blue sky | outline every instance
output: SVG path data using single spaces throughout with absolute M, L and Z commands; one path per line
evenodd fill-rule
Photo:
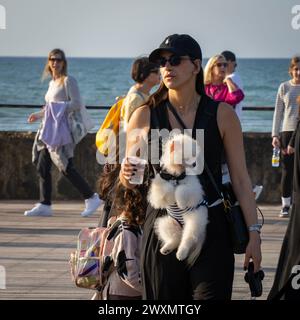
M 292 19 L 298 19 L 300 27 L 300 14 L 292 14 L 292 8 L 296 5 L 300 5 L 300 0 L 253 0 L 249 1 L 239 0 L 154 0 L 148 1 L 136 0 L 0 0 L 0 5 L 4 6 L 6 11 L 6 30 L 0 29 L 0 56 L 45 56 L 49 50 L 55 47 L 59 47 L 65 50 L 68 56 L 101 57 L 134 57 L 148 53 L 159 45 L 167 35 L 175 33 L 187 33 L 192 35 L 201 45 L 204 57 L 208 57 L 226 49 L 232 50 L 240 57 L 290 57 L 300 52 L 300 28 L 296 30 L 292 28 Z

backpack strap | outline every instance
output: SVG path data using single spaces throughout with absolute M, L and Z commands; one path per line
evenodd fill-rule
M 115 219 L 117 220 L 109 227 L 110 230 L 107 236 L 107 240 L 110 240 L 117 236 L 118 233 L 119 235 L 119 228 L 122 223 L 123 222 L 119 219 Z
M 144 100 L 145 98 L 141 92 L 138 90 L 136 89 L 134 90 L 130 93 L 134 93 L 138 95 Z
M 166 101 L 162 101 L 157 107 L 151 107 L 150 110 L 150 131 L 148 140 L 151 144 L 151 139 L 150 137 L 151 133 L 151 129 L 161 130 L 163 127 L 162 120 L 163 122 L 163 117 L 159 114 L 160 108 L 166 109 Z M 153 164 L 149 162 L 149 176 L 152 180 L 158 172 L 159 174 L 161 170 L 160 164 Z M 162 138 L 163 137 L 159 136 L 159 159 L 161 158 L 162 152 Z M 149 155 L 151 155 L 151 151 L 150 149 Z M 167 112 L 167 110 L 164 111 Z

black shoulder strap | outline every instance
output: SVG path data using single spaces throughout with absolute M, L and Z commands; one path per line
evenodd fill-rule
M 150 110 L 150 117 L 151 121 L 150 125 L 151 129 L 158 129 L 160 130 L 164 128 L 169 128 L 168 117 L 166 116 L 167 106 L 166 101 L 168 100 L 163 100 L 160 104 L 155 107 L 151 107 Z
M 150 125 L 150 129 L 156 129 L 161 130 L 163 126 L 161 125 L 162 123 L 159 118 L 159 108 L 165 108 L 165 101 L 161 102 L 157 107 L 151 107 L 150 110 L 150 117 L 151 121 Z M 152 164 L 148 166 L 149 171 L 148 172 L 149 177 L 153 178 L 155 175 L 161 171 L 160 165 L 158 164 Z M 161 157 L 162 151 L 162 140 L 160 136 L 159 138 L 159 158 Z
M 112 238 L 116 237 L 118 230 L 119 232 L 119 227 L 122 223 L 123 222 L 119 219 L 118 219 L 108 228 L 110 229 L 109 233 L 107 237 L 107 240 L 111 240 Z
M 205 129 L 206 128 L 208 124 L 210 119 L 216 117 L 217 112 L 219 103 L 213 100 L 207 96 L 203 96 L 201 99 L 201 108 L 199 116 L 197 120 L 198 120 L 200 124 L 199 127 L 203 129 Z
M 152 106 L 150 109 L 150 115 L 151 121 L 150 125 L 151 129 L 160 129 L 160 125 L 156 111 Z

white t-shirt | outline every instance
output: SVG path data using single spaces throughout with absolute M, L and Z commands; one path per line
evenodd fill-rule
M 243 84 L 241 79 L 238 73 L 236 72 L 235 72 L 231 74 L 226 77 L 231 78 L 234 83 L 243 91 Z M 235 106 L 235 111 L 240 121 L 241 121 L 242 113 L 242 106 L 243 108 L 242 101 Z
M 67 103 L 68 111 L 80 110 L 82 103 L 81 97 L 79 91 L 78 85 L 76 79 L 71 76 L 67 76 L 64 80 L 64 84 L 51 80 L 49 83 L 49 87 L 47 92 L 45 98 L 46 103 L 51 102 L 59 102 L 64 101 Z

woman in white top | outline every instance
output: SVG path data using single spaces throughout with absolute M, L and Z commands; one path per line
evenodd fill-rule
M 57 132 L 58 138 L 60 134 L 70 135 L 69 120 L 76 111 L 78 112 L 82 106 L 81 98 L 76 80 L 72 77 L 67 75 L 67 61 L 64 52 L 59 49 L 54 49 L 49 53 L 44 72 L 44 77 L 50 75 L 52 79 L 49 84 L 49 88 L 45 97 L 46 105 L 41 112 L 31 114 L 27 121 L 31 123 L 43 118 L 41 125 L 36 135 L 33 150 L 33 161 L 37 166 L 40 184 L 40 202 L 32 209 L 24 213 L 25 216 L 52 216 L 51 197 L 52 188 L 51 173 L 52 162 L 54 163 L 63 174 L 83 196 L 85 199 L 85 209 L 81 214 L 85 216 L 91 215 L 101 204 L 98 194 L 93 192 L 85 180 L 79 174 L 76 170 L 73 163 L 74 151 L 76 143 L 72 140 L 68 143 L 59 146 L 52 149 L 42 141 L 43 135 L 47 125 L 45 125 L 49 119 L 49 105 L 52 103 L 59 107 L 65 108 L 65 118 L 61 121 L 66 121 L 65 126 L 66 130 Z M 51 137 L 52 130 L 52 127 L 48 128 Z
M 289 209 L 291 205 L 292 183 L 293 179 L 294 149 L 290 146 L 290 142 L 293 133 L 296 128 L 298 113 L 298 106 L 296 100 L 300 93 L 300 56 L 291 58 L 289 69 L 289 73 L 292 79 L 280 84 L 277 95 L 273 120 L 272 137 L 272 146 L 280 148 L 282 155 L 281 159 L 282 167 L 281 189 L 282 193 L 282 208 L 279 217 L 289 217 Z

